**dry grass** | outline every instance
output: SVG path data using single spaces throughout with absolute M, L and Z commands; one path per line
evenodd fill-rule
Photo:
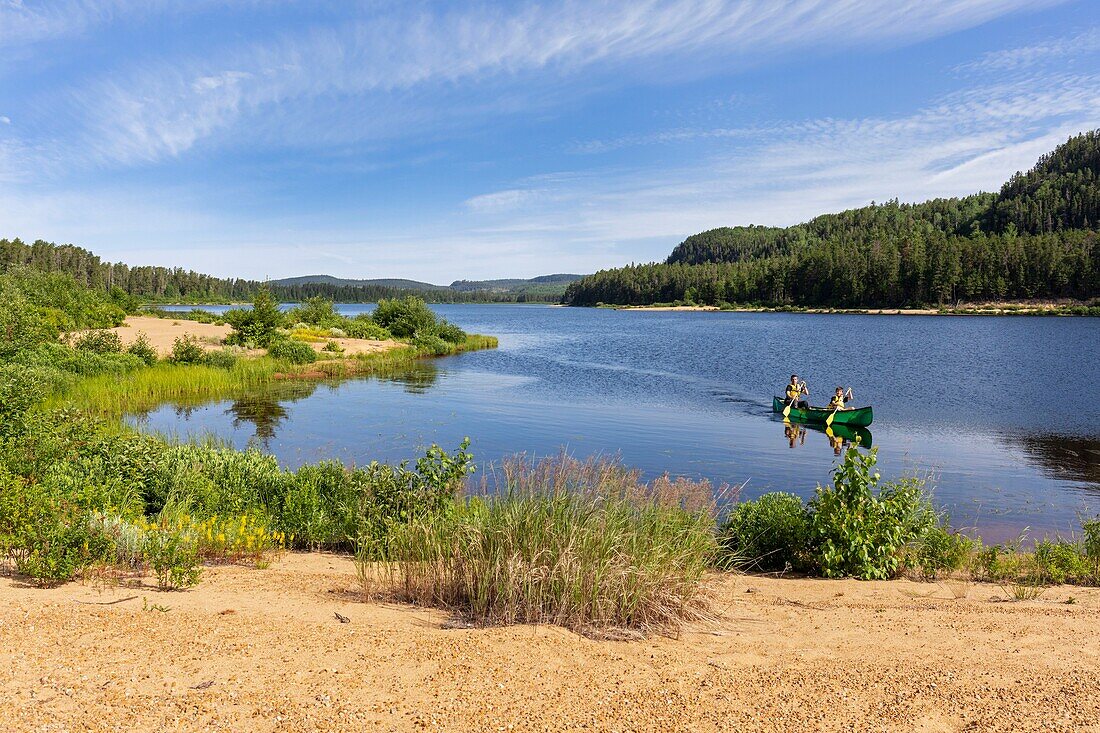
M 709 483 L 662 479 L 647 484 L 615 461 L 596 459 L 578 461 L 564 456 L 535 463 L 521 457 L 505 462 L 497 479 L 498 494 L 469 497 L 446 515 L 427 517 L 393 529 L 383 553 L 386 561 L 372 564 L 365 555 L 359 563 L 361 577 L 368 588 L 384 590 L 400 600 L 445 609 L 470 622 L 489 625 L 524 623 L 554 624 L 597 636 L 625 636 L 675 632 L 685 620 L 702 619 L 706 614 L 701 582 L 715 547 Z

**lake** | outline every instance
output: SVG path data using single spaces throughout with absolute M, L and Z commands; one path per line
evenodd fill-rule
M 1095 389 L 1100 383 L 1100 318 L 944 317 L 754 313 L 625 311 L 495 304 L 433 306 L 436 311 L 469 331 L 499 336 L 501 348 L 423 362 L 396 377 L 348 380 L 336 384 L 284 383 L 244 398 L 189 408 L 166 405 L 129 419 L 140 427 L 182 438 L 213 434 L 241 448 L 255 442 L 291 467 L 328 457 L 355 464 L 415 458 L 431 442 L 452 449 L 467 435 L 483 470 L 512 453 L 619 456 L 651 477 L 665 472 L 739 485 L 745 498 L 780 489 L 807 496 L 830 479 L 837 448 L 826 434 L 813 430 L 794 432 L 771 413 L 771 399 L 795 371 L 809 383 L 812 404 L 824 404 L 837 384 L 854 388 L 855 405 L 873 404 L 876 416 L 870 430 L 884 479 L 915 472 L 930 479 L 936 502 L 949 512 L 956 527 L 977 527 L 988 540 L 1010 540 L 1029 527 L 1033 536 L 1073 531 L 1082 516 L 1100 514 L 1100 420 Z M 372 307 L 346 304 L 338 309 L 350 315 Z

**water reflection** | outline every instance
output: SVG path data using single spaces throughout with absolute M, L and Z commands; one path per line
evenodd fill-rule
M 827 426 L 809 423 L 797 423 L 784 420 L 784 436 L 790 449 L 805 445 L 807 432 L 811 430 L 825 435 L 831 448 L 836 456 L 840 456 L 848 445 L 857 442 L 862 448 L 871 448 L 873 438 L 871 432 L 865 428 L 842 425 Z
M 417 362 L 399 371 L 378 376 L 380 380 L 402 385 L 406 392 L 412 394 L 423 394 L 436 385 L 439 373 L 437 368 L 432 362 Z
M 1016 443 L 1026 456 L 1051 476 L 1060 480 L 1081 483 L 1093 487 L 1100 487 L 1100 440 L 1089 438 L 1039 434 L 1026 436 L 1020 435 L 1007 436 L 1009 440 Z

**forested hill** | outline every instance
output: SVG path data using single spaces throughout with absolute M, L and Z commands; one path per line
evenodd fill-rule
M 39 240 L 29 244 L 17 239 L 0 239 L 0 273 L 18 265 L 46 272 L 63 272 L 71 275 L 83 285 L 147 301 L 205 303 L 250 300 L 258 288 L 265 284 L 255 280 L 220 278 L 188 270 L 155 266 L 129 266 L 125 264 L 105 262 L 89 250 L 69 244 L 60 245 Z M 558 302 L 564 291 L 564 283 L 551 291 L 541 291 L 537 288 L 527 291 L 465 290 L 401 280 L 363 281 L 344 280 L 328 276 L 306 276 L 266 284 L 280 300 L 297 301 L 318 295 L 337 302 L 375 302 L 380 299 L 415 294 L 430 302 Z
M 712 304 L 724 302 L 839 307 L 898 306 L 984 300 L 1070 297 L 1086 299 L 1100 296 L 1100 245 L 1096 231 L 1100 217 L 1100 130 L 1077 135 L 1042 158 L 1029 172 L 1016 174 L 997 192 L 909 204 L 894 201 L 822 216 L 792 227 L 741 226 L 715 229 L 688 237 L 675 248 L 665 263 L 638 265 L 598 272 L 571 285 L 565 301 L 574 305 L 615 304 L 641 305 L 684 300 Z

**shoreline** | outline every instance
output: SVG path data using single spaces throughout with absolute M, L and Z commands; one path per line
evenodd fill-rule
M 977 583 L 829 580 L 722 574 L 709 578 L 716 621 L 690 625 L 677 636 L 625 641 L 594 640 L 554 626 L 467 627 L 441 612 L 407 605 L 363 600 L 350 556 L 291 552 L 262 570 L 235 565 L 206 566 L 201 584 L 187 591 L 159 592 L 147 584 L 130 587 L 72 583 L 49 589 L 32 588 L 0 575 L 0 679 L 11 703 L 0 708 L 0 729 L 323 731 L 359 729 L 464 731 L 469 730 L 842 730 L 855 729 L 920 730 L 1089 729 L 1100 715 L 1100 588 L 1051 587 L 1037 600 L 1010 602 L 999 586 Z
M 723 307 L 710 305 L 598 305 L 593 307 L 625 311 L 680 312 L 786 313 L 812 314 L 855 315 L 951 316 L 1068 316 L 1087 315 L 1068 312 L 1067 309 L 1097 307 L 1083 302 L 1054 302 L 1032 303 L 1021 301 L 996 302 L 967 304 L 949 308 L 838 308 L 804 307 L 755 307 L 745 306 Z

